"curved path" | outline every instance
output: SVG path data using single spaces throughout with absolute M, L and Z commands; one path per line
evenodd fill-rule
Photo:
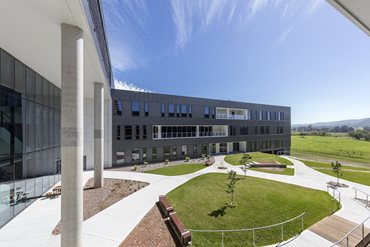
M 125 198 L 87 220 L 83 224 L 83 238 L 85 246 L 118 246 L 128 235 L 146 214 L 158 199 L 158 195 L 165 194 L 194 177 L 211 172 L 225 173 L 231 169 L 243 174 L 239 167 L 231 165 L 224 161 L 224 156 L 216 156 L 216 161 L 214 165 L 193 173 L 179 176 L 166 176 L 141 173 L 117 171 L 104 171 L 105 178 L 115 178 L 136 180 L 150 183 L 150 185 Z M 53 236 L 51 232 L 60 219 L 60 197 L 52 200 L 45 200 L 39 199 L 22 212 L 0 230 L 0 246 L 36 246 L 60 246 L 60 236 Z M 249 170 L 246 175 L 293 184 L 326 191 L 326 182 L 334 180 L 334 178 L 316 171 L 306 166 L 300 161 L 283 156 L 294 163 L 295 171 L 294 176 L 272 174 Z M 359 224 L 370 215 L 370 211 L 353 199 L 354 193 L 351 187 L 355 187 L 370 194 L 370 187 L 346 181 L 350 188 L 340 188 L 342 196 L 342 209 L 334 214 Z M 284 246 L 331 246 L 330 242 L 306 229 L 300 236 Z M 93 176 L 93 172 L 84 172 L 84 183 Z M 221 160 L 228 169 L 224 170 L 217 169 Z

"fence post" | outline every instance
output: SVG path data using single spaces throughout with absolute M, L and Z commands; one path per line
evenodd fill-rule
M 365 236 L 364 235 L 364 223 L 362 223 L 362 238 L 363 240 Z
M 224 232 L 222 230 L 222 247 L 224 247 Z
M 282 223 L 281 228 L 281 239 L 282 243 L 284 239 L 284 230 L 283 226 L 284 226 Z
M 304 230 L 304 215 L 302 215 L 301 228 L 302 226 L 302 233 Z
M 346 243 L 347 241 L 346 246 L 349 247 L 349 239 L 347 235 Z

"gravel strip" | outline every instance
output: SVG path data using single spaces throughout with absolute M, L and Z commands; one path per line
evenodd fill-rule
M 83 196 L 83 219 L 84 221 L 95 215 L 105 209 L 124 198 L 133 193 L 147 186 L 148 183 L 139 181 L 105 178 L 104 181 L 104 187 L 95 189 L 94 186 L 94 179 L 90 178 L 86 183 L 84 187 Z M 54 235 L 60 234 L 60 221 L 51 233 Z

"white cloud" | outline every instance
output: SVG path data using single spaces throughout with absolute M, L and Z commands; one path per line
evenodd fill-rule
M 284 42 L 294 29 L 294 26 L 291 26 L 283 32 L 278 38 L 276 41 L 276 45 L 280 45 Z
M 152 92 L 151 90 L 145 89 L 135 85 L 131 83 L 129 83 L 116 79 L 114 79 L 114 87 L 115 89 L 124 90 L 134 91 L 143 92 Z
M 316 11 L 322 7 L 325 1 L 323 0 L 310 0 L 307 6 L 305 13 L 306 16 L 310 16 L 316 12 Z
M 255 17 L 256 13 L 260 11 L 266 7 L 267 7 L 268 1 L 269 0 L 250 0 L 249 3 L 249 7 L 251 15 L 251 18 Z

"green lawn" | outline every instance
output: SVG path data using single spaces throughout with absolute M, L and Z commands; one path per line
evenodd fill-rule
M 343 175 L 339 178 L 354 182 L 370 186 L 370 169 L 368 168 L 357 167 L 347 166 L 343 166 L 342 169 L 342 173 Z M 318 171 L 326 174 L 332 176 L 336 177 L 335 173 L 331 171 L 331 164 L 329 163 L 325 163 L 313 161 L 300 160 L 308 166 Z M 366 172 L 361 172 L 361 171 L 365 171 Z M 355 170 L 357 171 L 352 171 Z
M 252 162 L 254 161 L 259 162 L 276 162 L 287 165 L 293 165 L 293 163 L 288 160 L 287 160 L 276 155 L 263 153 L 259 152 L 249 152 L 251 153 L 247 153 L 253 158 L 249 161 Z M 256 171 L 270 173 L 288 175 L 294 175 L 294 169 L 290 168 L 286 168 L 281 171 L 274 171 L 265 169 L 255 168 L 249 168 Z M 239 161 L 243 154 L 241 153 L 237 154 L 228 155 L 225 157 L 225 161 L 232 165 L 236 165 L 240 166 Z
M 274 181 L 251 177 L 242 178 L 236 183 L 235 201 L 238 207 L 225 209 L 223 216 L 216 214 L 222 212 L 221 208 L 230 200 L 230 194 L 226 193 L 228 179 L 228 175 L 211 173 L 194 178 L 170 192 L 168 197 L 180 218 L 188 229 L 233 229 L 250 228 L 270 225 L 287 220 L 306 212 L 304 219 L 304 229 L 308 227 L 337 210 L 337 205 L 326 192 L 320 191 Z M 193 233 L 193 246 L 221 246 L 221 233 Z M 256 231 L 256 238 L 258 246 L 272 244 L 280 241 L 281 237 L 280 226 L 272 229 Z M 226 233 L 224 237 L 225 246 L 251 246 L 252 240 L 252 233 Z M 295 221 L 284 226 L 285 232 L 284 239 L 288 239 L 300 232 L 301 221 Z
M 357 140 L 350 138 L 346 137 L 314 136 L 307 136 L 303 137 L 297 136 L 292 136 L 291 154 L 299 156 L 301 154 L 316 154 L 320 156 L 325 156 L 331 158 L 345 161 L 354 162 L 365 163 L 370 164 L 370 142 L 366 141 Z
M 185 164 L 180 164 L 172 166 L 164 167 L 152 170 L 146 171 L 146 173 L 156 174 L 161 175 L 174 176 L 187 174 L 195 172 L 202 169 L 206 167 L 204 164 L 195 164 L 189 163 L 191 164 L 183 163 Z

